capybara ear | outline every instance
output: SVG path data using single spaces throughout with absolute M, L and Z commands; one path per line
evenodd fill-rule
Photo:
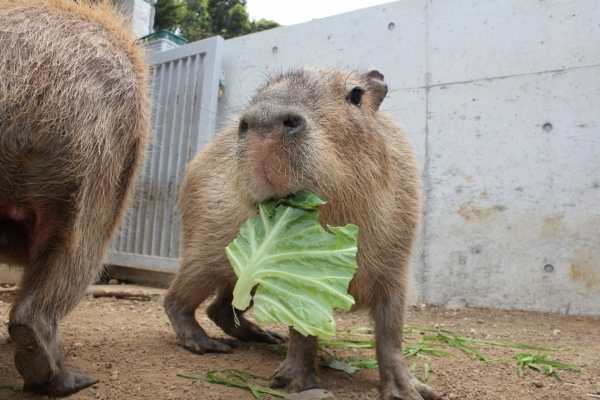
M 374 111 L 378 109 L 387 94 L 388 89 L 386 83 L 384 83 L 384 75 L 376 70 L 371 70 L 363 75 L 363 77 L 367 82 L 367 89 L 366 91 L 369 97 L 373 98 L 373 105 Z

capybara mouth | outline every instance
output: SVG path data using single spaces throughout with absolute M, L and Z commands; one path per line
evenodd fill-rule
M 247 145 L 247 155 L 246 164 L 249 168 L 242 168 L 246 175 L 246 181 L 248 181 L 250 194 L 258 203 L 273 198 L 281 198 L 293 193 L 297 192 L 300 188 L 296 178 L 298 174 L 292 167 L 288 158 L 278 147 L 280 143 L 276 140 L 261 140 L 254 137 Z
M 249 175 L 248 179 L 250 186 L 250 193 L 257 202 L 262 202 L 271 199 L 283 198 L 300 190 L 286 172 L 280 171 L 271 163 L 264 161 L 256 166 L 253 174 Z

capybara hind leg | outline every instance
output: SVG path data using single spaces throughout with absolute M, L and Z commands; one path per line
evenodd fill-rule
M 47 255 L 39 255 L 25 270 L 21 281 L 19 294 L 11 310 L 9 325 L 9 332 L 14 343 L 16 367 L 23 377 L 25 390 L 52 396 L 66 396 L 98 382 L 95 378 L 87 376 L 77 369 L 67 366 L 58 341 L 57 330 L 60 321 L 77 303 L 84 294 L 86 288 L 94 277 L 99 266 L 99 261 L 93 266 L 83 260 L 100 260 L 100 246 L 87 246 L 83 242 L 75 253 L 71 253 L 59 239 L 53 238 L 53 247 Z
M 165 310 L 174 329 L 178 337 L 183 343 L 184 347 L 196 354 L 203 354 L 207 352 L 230 353 L 233 351 L 233 343 L 229 340 L 214 339 L 208 336 L 204 329 L 200 326 L 195 317 L 195 312 L 199 305 L 213 292 L 213 288 L 206 281 L 192 285 L 189 284 L 190 281 L 195 283 L 194 275 L 188 276 L 186 272 L 194 273 L 196 270 L 193 265 L 182 263 L 181 269 L 172 283 L 164 301 Z
M 441 400 L 440 396 L 430 387 L 421 383 L 412 375 L 403 355 L 402 348 L 403 303 L 388 300 L 384 300 L 372 306 L 372 312 L 375 318 L 376 328 L 376 350 L 382 384 L 381 399 L 388 400 Z
M 25 325 L 10 325 L 9 332 L 15 347 L 15 365 L 25 380 L 24 390 L 52 396 L 65 396 L 97 383 L 97 379 L 87 376 L 78 368 L 66 366 L 58 348 L 56 338 L 42 341 L 35 331 Z M 43 344 L 45 341 L 51 348 L 46 348 Z
M 285 359 L 276 370 L 271 378 L 271 387 L 278 388 L 282 388 L 286 387 L 293 392 L 300 392 L 306 390 L 321 387 L 321 382 L 317 372 L 317 361 L 318 339 L 316 336 L 309 336 L 305 337 L 294 329 L 290 328 L 289 342 L 288 351 Z
M 261 342 L 271 344 L 279 344 L 285 342 L 287 339 L 286 335 L 272 331 L 264 330 L 254 323 L 246 319 L 241 311 L 236 311 L 235 317 L 232 305 L 233 297 L 233 285 L 230 285 L 217 295 L 217 297 L 207 310 L 208 317 L 213 321 L 227 334 L 240 340 L 252 342 Z

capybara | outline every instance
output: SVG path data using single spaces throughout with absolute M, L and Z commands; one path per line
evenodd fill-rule
M 135 175 L 140 166 L 149 132 L 148 114 L 149 108 L 148 68 L 143 50 L 138 47 L 121 17 L 107 3 L 91 4 L 69 0 L 0 0 L 0 262 L 25 266 L 18 293 L 10 313 L 8 329 L 15 347 L 15 364 L 24 379 L 24 390 L 55 396 L 65 396 L 98 381 L 76 368 L 67 366 L 57 338 L 57 328 L 62 318 L 76 305 L 100 270 L 104 255 L 133 192 Z
M 409 370 L 402 353 L 402 336 L 404 309 L 411 270 L 410 257 L 420 213 L 420 192 L 414 155 L 406 138 L 391 116 L 378 110 L 388 91 L 383 75 L 377 71 L 358 73 L 338 69 L 302 67 L 272 75 L 251 101 L 241 116 L 237 127 L 221 133 L 190 163 L 181 189 L 180 206 L 182 221 L 182 254 L 181 267 L 165 299 L 165 308 L 176 332 L 186 348 L 196 353 L 231 351 L 230 342 L 209 338 L 194 317 L 195 309 L 215 291 L 218 296 L 208 308 L 208 316 L 229 335 L 242 340 L 280 343 L 285 339 L 282 335 L 263 330 L 238 314 L 239 325 L 235 324 L 231 303 L 236 277 L 226 257 L 225 248 L 236 236 L 244 221 L 257 213 L 257 204 L 268 199 L 279 198 L 301 190 L 310 190 L 328 203 L 322 207 L 321 221 L 323 225 L 342 226 L 351 223 L 359 226 L 358 269 L 348 291 L 355 298 L 356 308 L 368 307 L 375 322 L 377 356 L 382 382 L 382 399 L 439 399 L 434 390 L 416 380 Z M 272 377 L 272 385 L 298 391 L 317 387 L 321 384 L 317 374 L 317 337 L 304 336 L 290 328 L 288 355 Z

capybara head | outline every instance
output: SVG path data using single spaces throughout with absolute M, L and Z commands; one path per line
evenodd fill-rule
M 240 119 L 238 134 L 237 163 L 241 189 L 254 202 L 280 197 L 305 189 L 312 191 L 325 198 L 343 182 L 347 189 L 355 182 L 364 182 L 377 177 L 387 168 L 388 158 L 378 109 L 387 93 L 387 86 L 383 81 L 383 75 L 377 71 L 358 73 L 335 69 L 297 68 L 273 75 L 254 97 Z

